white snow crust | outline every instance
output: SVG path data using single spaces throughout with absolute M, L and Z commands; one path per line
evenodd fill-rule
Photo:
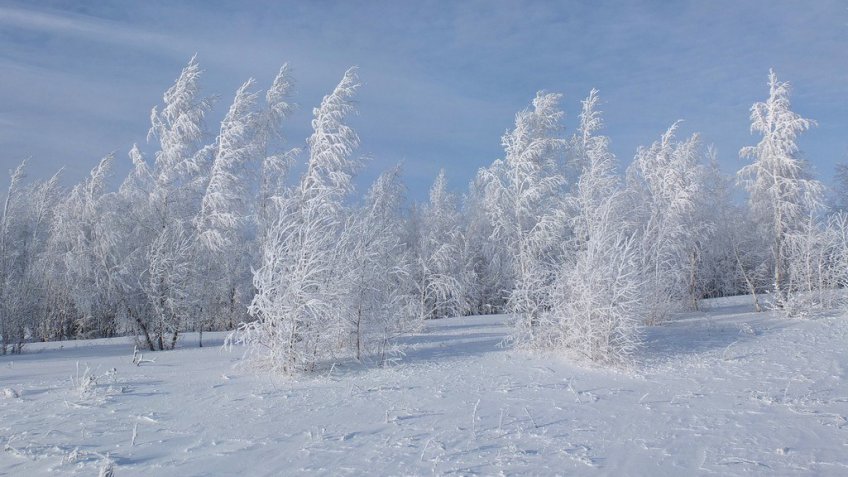
M 614 371 L 581 367 L 560 356 L 521 353 L 501 344 L 509 332 L 506 315 L 432 320 L 422 333 L 399 341 L 405 354 L 383 368 L 351 364 L 334 366 L 311 376 L 283 380 L 242 366 L 242 348 L 222 349 L 224 334 L 204 334 L 206 347 L 196 348 L 196 336 L 186 334 L 178 350 L 145 354 L 141 366 L 132 365 L 132 343 L 126 338 L 27 345 L 24 355 L 0 357 L 0 476 L 95 475 L 111 461 L 115 477 L 165 475 L 612 475 L 848 475 L 848 316 L 789 321 L 772 312 L 753 313 L 747 296 L 707 301 L 708 311 L 678 315 L 664 325 L 645 329 L 645 345 L 632 369 Z

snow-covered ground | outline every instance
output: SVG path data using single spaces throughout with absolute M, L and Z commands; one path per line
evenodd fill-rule
M 772 313 L 751 313 L 746 297 L 711 301 L 709 312 L 682 315 L 666 325 L 647 329 L 646 345 L 634 369 L 625 372 L 582 368 L 558 358 L 517 352 L 499 346 L 507 331 L 503 315 L 432 321 L 423 334 L 403 339 L 406 355 L 387 368 L 337 367 L 323 374 L 288 382 L 239 367 L 241 350 L 222 351 L 220 335 L 212 337 L 211 346 L 196 349 L 188 336 L 179 350 L 144 355 L 156 362 L 132 365 L 132 346 L 127 339 L 100 340 L 29 345 L 24 355 L 0 357 L 0 475 L 96 475 L 108 456 L 114 463 L 114 476 L 289 475 L 307 473 L 334 475 L 475 475 L 606 475 L 789 474 L 848 475 L 848 316 L 801 321 L 778 318 Z M 87 366 L 97 379 L 86 392 L 83 378 Z

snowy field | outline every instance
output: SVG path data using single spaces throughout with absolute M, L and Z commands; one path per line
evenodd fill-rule
M 256 374 L 240 365 L 241 349 L 221 350 L 222 335 L 213 335 L 207 348 L 195 348 L 189 334 L 179 350 L 144 355 L 156 362 L 132 365 L 132 347 L 127 338 L 29 345 L 24 356 L 0 357 L 0 475 L 96 475 L 108 457 L 114 462 L 114 476 L 292 475 L 297 474 L 352 475 L 372 474 L 395 475 L 848 475 L 848 318 L 829 317 L 806 321 L 781 319 L 770 313 L 752 313 L 745 297 L 709 302 L 710 312 L 681 315 L 666 325 L 647 329 L 647 343 L 635 367 L 627 372 L 580 368 L 556 357 L 528 355 L 499 346 L 507 331 L 504 315 L 430 321 L 424 333 L 403 339 L 406 355 L 387 368 L 339 367 L 317 376 L 287 381 Z M 97 383 L 85 386 L 85 367 L 90 367 Z

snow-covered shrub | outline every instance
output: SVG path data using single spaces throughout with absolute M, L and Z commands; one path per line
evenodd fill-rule
M 97 378 L 93 373 L 90 367 L 86 364 L 85 369 L 81 374 L 80 370 L 79 361 L 76 364 L 76 374 L 71 377 L 71 385 L 73 390 L 81 397 L 88 397 L 94 394 L 97 386 Z
M 15 399 L 20 398 L 21 394 L 20 391 L 14 389 L 10 387 L 7 387 L 0 390 L 0 396 L 4 396 L 2 397 L 10 399 Z
M 114 367 L 101 375 L 97 375 L 96 370 L 92 370 L 86 363 L 84 371 L 80 370 L 79 362 L 77 362 L 75 375 L 71 375 L 71 389 L 82 399 L 98 398 L 98 387 L 102 385 L 106 386 L 101 395 L 107 395 L 125 392 L 124 388 L 118 385 L 117 371 Z
M 640 343 L 640 329 L 644 303 L 641 270 L 639 264 L 638 247 L 634 238 L 629 238 L 608 225 L 603 225 L 594 231 L 584 250 L 579 252 L 575 262 L 564 264 L 554 289 L 551 309 L 541 318 L 539 342 L 544 348 L 562 350 L 584 360 L 606 365 L 617 365 L 626 364 Z
M 114 477 L 114 473 L 115 463 L 108 454 L 103 459 L 98 472 L 98 477 Z

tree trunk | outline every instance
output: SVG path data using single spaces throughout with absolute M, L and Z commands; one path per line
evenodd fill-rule
M 155 347 L 150 335 L 149 331 L 146 325 L 140 317 L 135 315 L 128 307 L 127 313 L 133 316 L 136 322 L 143 334 L 145 340 L 145 344 L 150 351 L 155 351 Z
M 755 285 L 746 271 L 742 263 L 738 252 L 738 248 L 734 243 L 733 249 L 736 260 L 740 271 L 753 298 L 756 312 L 761 312 L 762 310 L 757 294 Z
M 697 291 L 697 251 L 694 249 L 690 255 L 690 267 L 689 288 L 692 305 L 692 310 L 699 311 L 699 297 Z
M 361 361 L 361 331 L 362 313 L 362 309 L 361 304 L 358 308 L 357 312 L 356 331 L 355 329 L 356 337 L 356 357 L 357 361 Z

